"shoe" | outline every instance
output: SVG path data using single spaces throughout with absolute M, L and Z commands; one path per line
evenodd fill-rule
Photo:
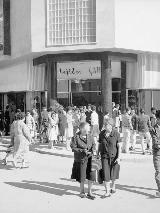
M 110 193 L 106 193 L 100 197 L 102 198 L 100 199 L 103 199 L 111 197 L 111 194 Z
M 158 198 L 160 198 L 160 191 L 157 191 L 155 196 Z
M 86 198 L 86 194 L 84 193 L 80 193 L 79 197 L 80 195 L 80 198 Z
M 145 155 L 147 153 L 143 152 L 142 155 Z
M 87 198 L 91 200 L 94 200 L 96 197 L 92 195 L 88 194 L 87 193 Z
M 133 151 L 133 147 L 131 147 L 130 146 L 129 151 Z
M 110 192 L 112 194 L 116 193 L 116 190 L 115 189 L 111 189 Z

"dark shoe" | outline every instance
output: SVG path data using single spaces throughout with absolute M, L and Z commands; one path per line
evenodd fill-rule
M 96 197 L 92 195 L 87 194 L 87 198 L 91 200 L 94 200 Z
M 116 190 L 111 189 L 110 192 L 112 194 L 116 193 Z
M 80 198 L 86 198 L 86 194 L 84 193 L 80 193 L 79 197 L 80 195 Z
M 133 147 L 131 147 L 130 146 L 129 151 L 133 151 Z
M 143 152 L 142 155 L 145 155 L 147 153 Z

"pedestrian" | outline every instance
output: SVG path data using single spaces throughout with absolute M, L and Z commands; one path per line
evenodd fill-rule
M 98 145 L 99 131 L 99 120 L 98 113 L 96 111 L 96 106 L 92 106 L 91 122 L 91 133 L 94 139 L 96 146 L 96 150 L 98 150 Z
M 151 133 L 153 145 L 152 148 L 153 146 L 153 160 L 155 171 L 155 178 L 158 190 L 156 193 L 156 197 L 159 197 L 160 199 L 160 111 L 157 111 L 156 118 L 156 123 L 152 129 L 151 128 Z
M 151 113 L 150 118 L 151 126 L 154 127 L 156 123 L 156 111 L 157 111 L 155 107 L 152 107 L 151 109 Z
M 131 120 L 130 112 L 131 112 L 130 108 L 126 108 L 126 110 L 125 110 L 123 115 L 122 116 L 122 128 L 123 138 L 122 151 L 123 153 L 127 153 L 129 152 L 130 144 L 131 130 L 133 130 L 133 128 Z
M 49 122 L 48 129 L 48 134 L 49 146 L 48 144 L 49 148 L 51 148 L 52 149 L 55 144 L 56 144 L 58 135 L 58 131 L 57 127 L 58 129 L 58 124 L 59 120 L 58 115 L 56 112 L 57 111 L 52 111 L 51 116 L 49 116 L 49 120 L 48 124 Z
M 47 136 L 48 123 L 49 117 L 48 112 L 46 107 L 43 107 L 42 110 L 41 114 L 40 129 L 40 139 L 41 143 L 45 142 L 43 141 L 48 142 L 48 134 Z
M 121 116 L 120 105 L 118 104 L 116 104 L 114 108 L 113 106 L 112 115 L 112 117 L 114 121 L 114 125 L 118 132 L 119 132 L 120 128 Z M 114 104 L 113 105 L 114 107 Z
M 137 127 L 140 137 L 140 141 L 142 148 L 142 154 L 146 155 L 145 148 L 144 138 L 146 138 L 146 142 L 147 142 L 149 148 L 148 150 L 151 155 L 152 151 L 152 139 L 150 133 L 151 128 L 152 130 L 151 125 L 150 118 L 147 114 L 146 116 L 144 109 L 140 109 L 140 114 L 137 120 Z
M 3 111 L 0 110 L 0 138 L 3 134 L 4 130 L 4 116 Z
M 67 120 L 66 136 L 66 148 L 69 152 L 70 148 L 70 144 L 73 136 L 74 136 L 73 131 L 73 124 L 74 120 L 73 119 L 72 108 L 70 107 L 68 107 L 66 116 Z
M 60 141 L 65 142 L 66 142 L 66 135 L 67 123 L 67 119 L 66 112 L 62 106 L 59 111 L 59 134 L 61 138 Z
M 82 109 L 80 109 L 80 123 L 82 123 L 86 122 L 86 115 L 84 110 Z
M 106 192 L 105 193 L 101 198 L 106 198 L 111 196 L 111 194 L 116 192 L 116 180 L 119 179 L 120 165 L 120 155 L 121 151 L 120 140 L 120 134 L 113 128 L 114 124 L 114 123 L 113 119 L 109 118 L 110 119 L 105 119 L 104 125 L 104 129 L 101 132 L 99 136 L 99 143 L 98 154 L 100 154 L 102 163 L 102 169 L 100 172 L 100 183 L 104 183 L 105 188 Z
M 80 116 L 78 108 L 74 110 L 73 115 L 73 121 L 74 119 L 73 125 L 73 129 L 74 135 L 78 132 L 80 123 Z
M 131 144 L 130 151 L 135 151 L 136 142 L 137 132 L 137 123 L 138 117 L 135 112 L 135 109 L 132 108 L 131 111 L 131 119 L 133 130 L 131 130 Z
M 5 136 L 9 136 L 10 128 L 10 116 L 9 109 L 9 105 L 7 105 L 6 108 L 4 117 L 5 123 Z
M 71 145 L 72 150 L 74 153 L 74 161 L 72 171 L 71 179 L 74 179 L 80 183 L 80 197 L 82 198 L 86 198 L 93 200 L 95 199 L 95 197 L 92 192 L 92 189 L 93 183 L 96 179 L 96 172 L 91 170 L 92 155 L 95 154 L 96 154 L 95 144 L 92 136 L 90 133 L 90 126 L 87 122 L 85 123 L 81 123 L 80 126 L 80 130 L 73 139 Z M 88 182 L 88 193 L 86 197 L 84 185 L 87 178 Z
M 86 116 L 86 122 L 88 122 L 91 126 L 91 116 L 92 112 L 91 105 L 88 105 L 87 111 L 85 112 Z
M 27 111 L 25 121 L 26 124 L 29 129 L 31 137 L 32 137 L 32 143 L 35 136 L 35 129 L 36 127 L 34 119 L 31 114 L 30 111 Z
M 26 164 L 29 160 L 29 145 L 31 141 L 31 136 L 28 128 L 26 124 L 24 123 L 25 119 L 25 115 L 22 113 L 17 113 L 16 116 L 16 120 L 12 123 L 11 128 L 11 140 L 14 141 L 13 144 L 13 162 L 15 167 L 17 167 L 18 159 L 21 159 L 22 163 L 21 169 L 26 167 Z

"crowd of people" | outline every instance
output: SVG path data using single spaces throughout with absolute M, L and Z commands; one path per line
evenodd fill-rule
M 59 142 L 65 144 L 67 150 L 72 150 L 74 153 L 74 160 L 71 178 L 80 182 L 80 197 L 82 198 L 86 197 L 84 190 L 84 184 L 86 179 L 88 179 L 88 191 L 87 198 L 94 200 L 96 198 L 92 193 L 92 187 L 93 183 L 98 178 L 99 183 L 104 183 L 106 191 L 102 198 L 110 197 L 112 193 L 116 192 L 115 182 L 119 178 L 120 166 L 120 157 L 122 152 L 127 153 L 135 151 L 138 135 L 141 146 L 143 155 L 147 153 L 153 154 L 153 161 L 156 172 L 155 177 L 158 188 L 157 194 L 160 198 L 160 115 L 160 111 L 152 107 L 150 116 L 145 114 L 145 112 L 142 108 L 138 115 L 133 107 L 124 109 L 126 110 L 121 114 L 120 105 L 113 102 L 112 105 L 112 115 L 107 112 L 104 114 L 101 107 L 96 108 L 96 106 L 92 105 L 78 107 L 72 106 L 65 108 L 57 103 L 49 109 L 43 106 L 42 111 L 39 116 L 36 109 L 32 109 L 32 111 L 27 111 L 25 115 L 21 110 L 17 110 L 11 124 L 7 118 L 7 108 L 4 115 L 0 112 L 0 127 L 1 135 L 4 131 L 8 136 L 10 128 L 11 143 L 11 144 L 4 162 L 6 165 L 8 156 L 12 153 L 14 166 L 17 167 L 18 158 L 21 158 L 22 162 L 22 168 L 26 167 L 27 160 L 29 152 L 29 144 L 35 142 L 38 136 L 41 143 L 47 143 L 49 149 L 54 149 L 54 146 Z M 99 162 L 99 155 L 101 160 Z

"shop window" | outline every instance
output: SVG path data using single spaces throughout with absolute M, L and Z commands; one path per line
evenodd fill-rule
M 113 78 L 112 81 L 112 91 L 121 91 L 121 79 L 119 78 Z

